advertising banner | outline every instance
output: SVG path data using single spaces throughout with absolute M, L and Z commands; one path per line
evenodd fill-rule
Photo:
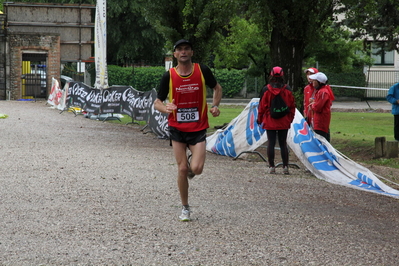
M 161 138 L 167 138 L 169 134 L 168 131 L 167 114 L 159 113 L 154 107 L 153 103 L 157 96 L 155 88 L 150 91 L 142 92 L 134 89 L 130 86 L 114 86 L 102 91 L 98 89 L 92 88 L 81 82 L 69 82 L 69 88 L 66 89 L 67 95 L 66 100 L 67 108 L 74 107 L 79 107 L 86 112 L 96 114 L 124 114 L 128 115 L 137 121 L 145 121 L 150 131 L 152 132 Z

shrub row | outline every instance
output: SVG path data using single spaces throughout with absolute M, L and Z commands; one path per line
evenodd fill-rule
M 108 77 L 109 85 L 124 85 L 131 86 L 137 90 L 142 91 L 148 91 L 154 88 L 157 89 L 159 85 L 161 78 L 165 71 L 164 66 L 152 67 L 121 67 L 112 65 L 108 65 Z M 230 98 L 237 96 L 243 88 L 246 78 L 246 70 L 237 70 L 218 69 L 214 71 L 214 75 L 223 88 L 223 97 Z M 326 73 L 329 79 L 329 84 L 364 87 L 366 83 L 364 73 L 358 72 L 356 73 Z M 358 97 L 362 98 L 364 93 L 363 90 L 351 90 L 338 88 L 334 88 L 335 96 Z M 264 80 L 260 77 L 259 82 L 260 83 Z M 248 80 L 253 80 L 253 78 L 248 78 Z M 262 83 L 260 87 L 264 87 Z M 250 89 L 248 92 L 252 92 Z

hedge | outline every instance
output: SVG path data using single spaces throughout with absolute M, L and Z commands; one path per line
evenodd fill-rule
M 165 71 L 164 66 L 150 67 L 121 67 L 113 65 L 108 65 L 108 81 L 110 86 L 115 85 L 124 85 L 131 86 L 137 90 L 142 91 L 148 91 L 154 88 L 157 89 L 159 85 L 161 78 Z M 214 71 L 214 75 L 223 88 L 223 97 L 228 98 L 237 97 L 243 88 L 246 78 L 250 79 L 252 78 L 246 76 L 246 70 L 226 69 L 218 69 Z M 342 85 L 362 87 L 366 86 L 366 82 L 364 74 L 360 72 L 354 73 L 326 73 L 329 80 L 328 84 L 338 85 Z M 364 98 L 364 90 L 353 89 L 353 90 L 342 88 L 333 88 L 335 96 L 357 97 Z M 262 87 L 263 78 L 259 78 L 259 86 Z

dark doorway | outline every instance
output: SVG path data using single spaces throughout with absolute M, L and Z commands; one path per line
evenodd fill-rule
M 48 85 L 47 78 L 47 70 L 46 66 L 47 58 L 47 54 L 39 53 L 24 53 L 22 57 L 22 98 L 32 98 L 30 97 L 39 98 L 47 98 Z

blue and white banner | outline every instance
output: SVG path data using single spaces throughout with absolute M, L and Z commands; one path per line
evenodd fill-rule
M 238 116 L 229 123 L 225 129 L 219 129 L 212 135 L 207 138 L 207 144 L 206 146 L 208 151 L 218 154 L 231 157 L 235 157 L 242 152 L 254 150 L 267 141 L 267 135 L 265 134 L 265 130 L 258 126 L 256 122 L 258 112 L 259 98 L 253 98 L 251 101 Z
M 287 140 L 288 145 L 305 167 L 310 171 L 318 178 L 328 182 L 396 198 L 399 198 L 399 191 L 388 186 L 381 181 L 370 170 L 343 156 L 332 147 L 323 137 L 316 134 L 311 130 L 300 112 L 296 110 L 295 118 L 288 133 Z M 239 154 L 246 151 L 253 151 L 268 140 L 264 130 L 256 124 L 257 110 L 259 102 L 259 98 L 254 98 L 237 118 L 233 119 L 224 130 L 219 130 L 207 138 L 207 151 L 226 156 L 235 157 Z

